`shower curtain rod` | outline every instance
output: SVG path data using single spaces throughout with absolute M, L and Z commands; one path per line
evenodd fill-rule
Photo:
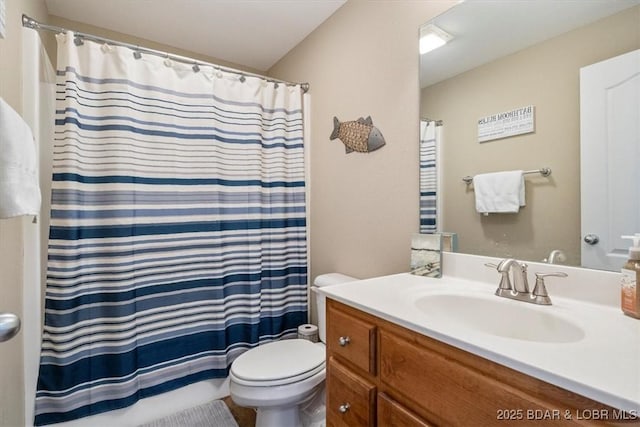
M 24 27 L 36 30 L 44 30 L 59 33 L 73 32 L 75 37 L 74 43 L 81 45 L 83 39 L 94 41 L 100 43 L 106 43 L 110 45 L 124 47 L 133 51 L 135 59 L 139 59 L 142 53 L 162 57 L 174 61 L 186 64 L 192 64 L 194 72 L 198 72 L 201 66 L 209 66 L 215 69 L 240 75 L 242 80 L 242 76 L 248 76 L 260 78 L 268 82 L 281 83 L 290 86 L 300 85 L 303 93 L 307 93 L 310 87 L 309 83 L 294 83 L 272 78 L 266 76 L 206 62 L 195 60 L 195 59 L 147 48 L 127 43 L 121 42 L 90 34 L 78 32 L 60 27 L 43 24 L 24 14 L 22 16 L 22 25 Z

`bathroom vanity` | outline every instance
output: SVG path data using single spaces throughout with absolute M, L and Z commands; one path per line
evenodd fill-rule
M 349 283 L 323 289 L 327 302 L 327 426 L 352 426 L 511 425 L 521 423 L 533 425 L 640 425 L 640 378 L 637 361 L 640 356 L 640 324 L 607 306 L 583 300 L 576 303 L 554 293 L 560 286 L 549 285 L 554 306 L 532 307 L 526 303 L 501 299 L 493 295 L 492 285 L 446 275 L 441 280 L 403 274 Z M 598 291 L 585 290 L 586 298 L 598 298 Z M 579 269 L 569 268 L 569 274 L 580 275 Z M 443 309 L 439 311 L 428 301 L 434 301 Z M 569 293 L 575 285 L 566 283 Z M 476 311 L 469 304 L 480 307 Z

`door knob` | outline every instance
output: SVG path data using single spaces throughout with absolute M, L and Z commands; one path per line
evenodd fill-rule
M 599 242 L 599 238 L 597 235 L 593 234 L 586 234 L 584 238 L 584 242 L 590 245 L 594 245 L 598 243 Z
M 0 342 L 3 342 L 9 340 L 15 336 L 19 332 L 21 323 L 19 317 L 12 313 L 0 313 Z

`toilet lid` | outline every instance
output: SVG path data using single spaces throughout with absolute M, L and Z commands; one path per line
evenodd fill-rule
M 290 378 L 299 377 L 304 378 L 306 373 L 310 375 L 324 368 L 325 356 L 324 346 L 300 339 L 290 339 L 267 343 L 254 348 L 240 355 L 232 364 L 231 373 L 239 379 L 252 382 L 272 382 Z

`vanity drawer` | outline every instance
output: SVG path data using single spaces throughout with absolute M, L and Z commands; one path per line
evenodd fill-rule
M 433 425 L 428 423 L 406 408 L 383 393 L 378 393 L 377 414 L 377 418 L 378 426 L 424 427 L 433 427 Z
M 332 300 L 328 300 L 327 309 L 327 348 L 328 354 L 339 356 L 364 371 L 374 375 L 376 374 L 376 328 L 375 324 L 353 315 L 348 308 Z
M 375 409 L 376 389 L 375 385 L 355 374 L 334 359 L 330 357 L 327 369 L 327 394 L 326 413 L 328 426 L 343 426 L 347 427 L 364 426 L 375 426 Z

